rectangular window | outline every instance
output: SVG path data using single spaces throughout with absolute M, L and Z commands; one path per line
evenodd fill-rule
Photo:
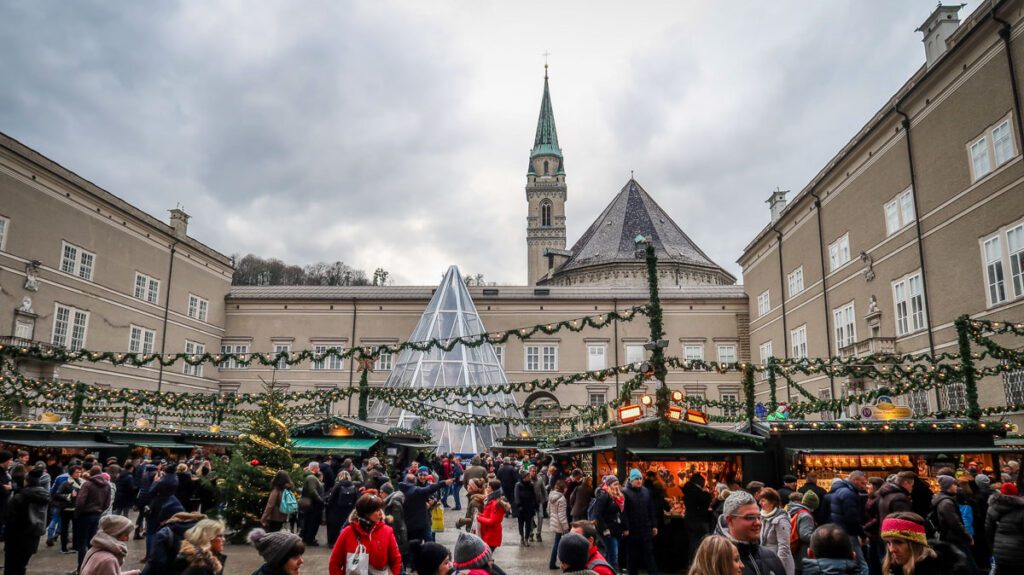
M 283 370 L 289 369 L 291 367 L 287 362 L 286 358 L 290 354 L 291 344 L 274 344 L 274 351 L 273 349 L 275 355 L 284 352 L 286 357 L 283 357 L 278 361 L 276 365 L 276 369 Z
M 382 351 L 375 362 L 374 369 L 377 371 L 391 371 L 393 368 L 393 353 L 388 351 Z
M 913 200 L 912 190 L 908 189 L 898 195 L 885 205 L 884 209 L 886 222 L 887 235 L 891 235 L 902 229 L 914 221 L 916 217 Z
M 770 311 L 770 295 L 769 290 L 766 290 L 760 294 L 757 299 L 758 313 L 758 317 L 762 316 L 766 314 Z
M 830 389 L 820 389 L 819 392 L 819 399 L 823 401 L 832 401 L 832 394 Z M 834 419 L 834 416 L 832 412 L 824 411 L 819 413 L 822 421 L 830 421 Z
M 833 323 L 835 331 L 835 340 L 838 354 L 840 349 L 852 345 L 856 342 L 855 313 L 854 301 L 833 310 Z
M 30 340 L 34 338 L 34 330 L 35 324 L 33 319 L 22 318 L 18 317 L 15 321 L 14 337 L 19 339 Z
M 185 353 L 189 355 L 202 356 L 205 352 L 205 345 L 201 343 L 185 340 Z M 193 365 L 187 362 L 184 362 L 183 369 L 183 374 L 198 377 L 203 377 L 203 364 Z
M 703 344 L 684 344 L 683 349 L 684 359 L 690 361 L 701 361 L 704 359 L 703 348 Z
M 1004 275 L 1001 244 L 1001 239 L 998 235 L 985 241 L 983 247 L 986 270 L 986 278 L 988 289 L 989 305 L 994 305 L 1002 302 L 1006 300 L 1006 294 L 1004 282 Z
M 1020 297 L 1024 296 L 1024 223 L 1007 231 L 1007 249 L 1010 265 L 1010 273 L 1015 297 Z
M 915 417 L 925 417 L 930 411 L 930 403 L 928 397 L 928 392 L 923 390 L 919 390 L 917 391 L 913 391 L 907 394 L 907 403 Z
M 735 363 L 737 360 L 736 346 L 731 344 L 727 345 L 718 345 L 717 347 L 718 359 L 719 363 Z
M 9 219 L 4 217 L 0 217 L 0 251 L 6 251 L 6 240 L 8 233 L 10 223 Z
M 312 368 L 315 370 L 324 370 L 337 371 L 342 369 L 342 359 L 334 355 L 325 357 L 322 361 L 314 361 Z M 319 354 L 325 353 L 329 350 L 336 350 L 340 352 L 344 349 L 339 345 L 329 345 L 319 344 L 314 346 L 314 353 Z
M 625 347 L 625 357 L 627 365 L 645 361 L 645 350 L 642 344 L 627 344 Z
M 924 298 L 920 273 L 918 272 L 893 282 L 893 290 L 896 326 L 897 335 L 901 336 L 924 329 L 926 320 L 924 309 Z
M 141 273 L 136 272 L 135 278 L 134 295 L 135 298 L 146 301 L 153 304 L 157 304 L 159 297 L 159 280 L 153 278 Z
M 188 317 L 205 322 L 207 319 L 209 303 L 208 301 L 193 294 L 189 294 L 188 299 Z
M 544 371 L 553 371 L 557 370 L 557 346 L 542 346 L 542 367 Z
M 761 363 L 766 363 L 773 356 L 772 341 L 770 340 L 759 345 L 760 355 L 760 359 Z
M 221 353 L 225 355 L 230 354 L 234 354 L 237 356 L 243 356 L 248 354 L 249 350 L 248 344 L 222 344 L 221 349 Z M 227 359 L 218 366 L 222 369 L 244 369 L 244 366 L 234 359 Z
M 588 349 L 588 360 L 587 367 L 588 371 L 596 371 L 605 369 L 607 367 L 606 358 L 606 354 L 607 346 L 603 344 L 595 345 L 596 344 L 587 345 Z
M 1024 404 L 1024 369 L 1017 369 L 1003 373 L 1004 392 L 1006 400 L 1006 405 L 1019 405 Z
M 68 274 L 75 275 L 86 280 L 92 280 L 95 260 L 95 254 L 67 242 L 62 242 L 61 271 Z
M 725 403 L 730 404 L 722 407 L 722 415 L 726 417 L 737 417 L 739 413 L 739 406 L 738 408 L 739 396 L 735 393 L 722 393 L 720 396 L 720 400 Z
M 970 153 L 973 171 L 974 180 L 976 181 L 989 173 L 992 169 L 988 149 L 986 137 L 982 137 L 970 146 Z
M 808 353 L 807 344 L 807 332 L 806 325 L 803 325 L 791 331 L 790 335 L 791 347 L 791 356 L 794 358 L 806 358 Z
M 996 166 L 1000 166 L 1009 161 L 1014 155 L 1014 147 L 1009 120 L 1005 120 L 992 130 L 992 136 L 995 160 Z
M 493 349 L 499 364 L 503 369 L 505 367 L 504 358 L 505 345 L 492 345 Z
M 940 388 L 940 396 L 942 399 L 944 409 L 959 412 L 965 412 L 967 408 L 965 385 L 961 382 L 948 382 Z
M 152 354 L 154 350 L 155 339 L 156 331 L 137 326 L 132 325 L 130 328 L 130 334 L 129 351 L 133 353 Z
M 834 271 L 846 263 L 850 261 L 849 235 L 848 232 L 829 245 L 830 271 Z
M 60 304 L 55 304 L 54 322 L 52 344 L 72 350 L 79 350 L 85 346 L 89 312 Z
M 553 371 L 557 370 L 557 346 L 551 345 L 544 345 L 542 346 L 534 345 L 532 346 L 526 346 L 526 364 L 525 369 L 528 371 Z
M 804 275 L 802 265 L 788 274 L 787 278 L 788 282 L 789 296 L 792 297 L 804 291 Z
M 592 391 L 588 393 L 589 399 L 589 405 L 602 405 L 606 403 L 606 394 L 603 392 L 596 392 Z

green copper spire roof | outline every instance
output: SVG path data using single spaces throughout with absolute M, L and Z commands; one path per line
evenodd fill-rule
M 541 155 L 552 155 L 562 158 L 562 152 L 559 146 L 550 96 L 547 71 L 547 64 L 545 66 L 544 91 L 539 116 L 534 146 L 531 152 L 531 158 Z

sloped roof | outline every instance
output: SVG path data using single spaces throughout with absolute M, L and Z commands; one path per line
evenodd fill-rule
M 734 277 L 711 260 L 679 227 L 672 219 L 634 179 L 630 179 L 618 194 L 586 231 L 572 248 L 572 256 L 556 271 L 555 275 L 571 270 L 610 263 L 637 262 L 634 254 L 636 250 L 635 238 L 639 235 L 649 237 L 654 246 L 660 263 L 672 262 L 712 269 L 735 281 Z

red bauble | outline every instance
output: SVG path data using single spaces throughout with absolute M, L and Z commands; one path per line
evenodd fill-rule
M 254 459 L 249 463 L 253 466 L 258 466 L 260 463 L 258 459 Z

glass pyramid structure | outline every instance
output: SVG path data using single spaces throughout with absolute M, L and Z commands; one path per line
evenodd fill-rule
M 385 386 L 395 388 L 430 388 L 502 385 L 508 382 L 492 345 L 487 343 L 476 348 L 458 344 L 449 352 L 436 348 L 425 351 L 406 349 L 401 351 Z M 408 400 L 416 404 L 415 411 L 427 417 L 422 418 L 441 452 L 451 452 L 470 455 L 493 447 L 496 439 L 509 434 L 517 435 L 524 429 L 520 426 L 461 424 L 430 419 L 427 415 L 435 409 L 439 415 L 459 418 L 463 415 L 502 417 L 523 417 L 512 394 L 497 393 L 476 396 L 452 395 L 442 400 Z M 458 268 L 450 266 L 408 341 L 421 342 L 471 336 L 487 333 Z M 411 428 L 419 423 L 420 417 L 411 411 L 376 400 L 369 413 L 371 421 L 392 426 Z M 499 402 L 497 407 L 459 403 L 456 399 Z

